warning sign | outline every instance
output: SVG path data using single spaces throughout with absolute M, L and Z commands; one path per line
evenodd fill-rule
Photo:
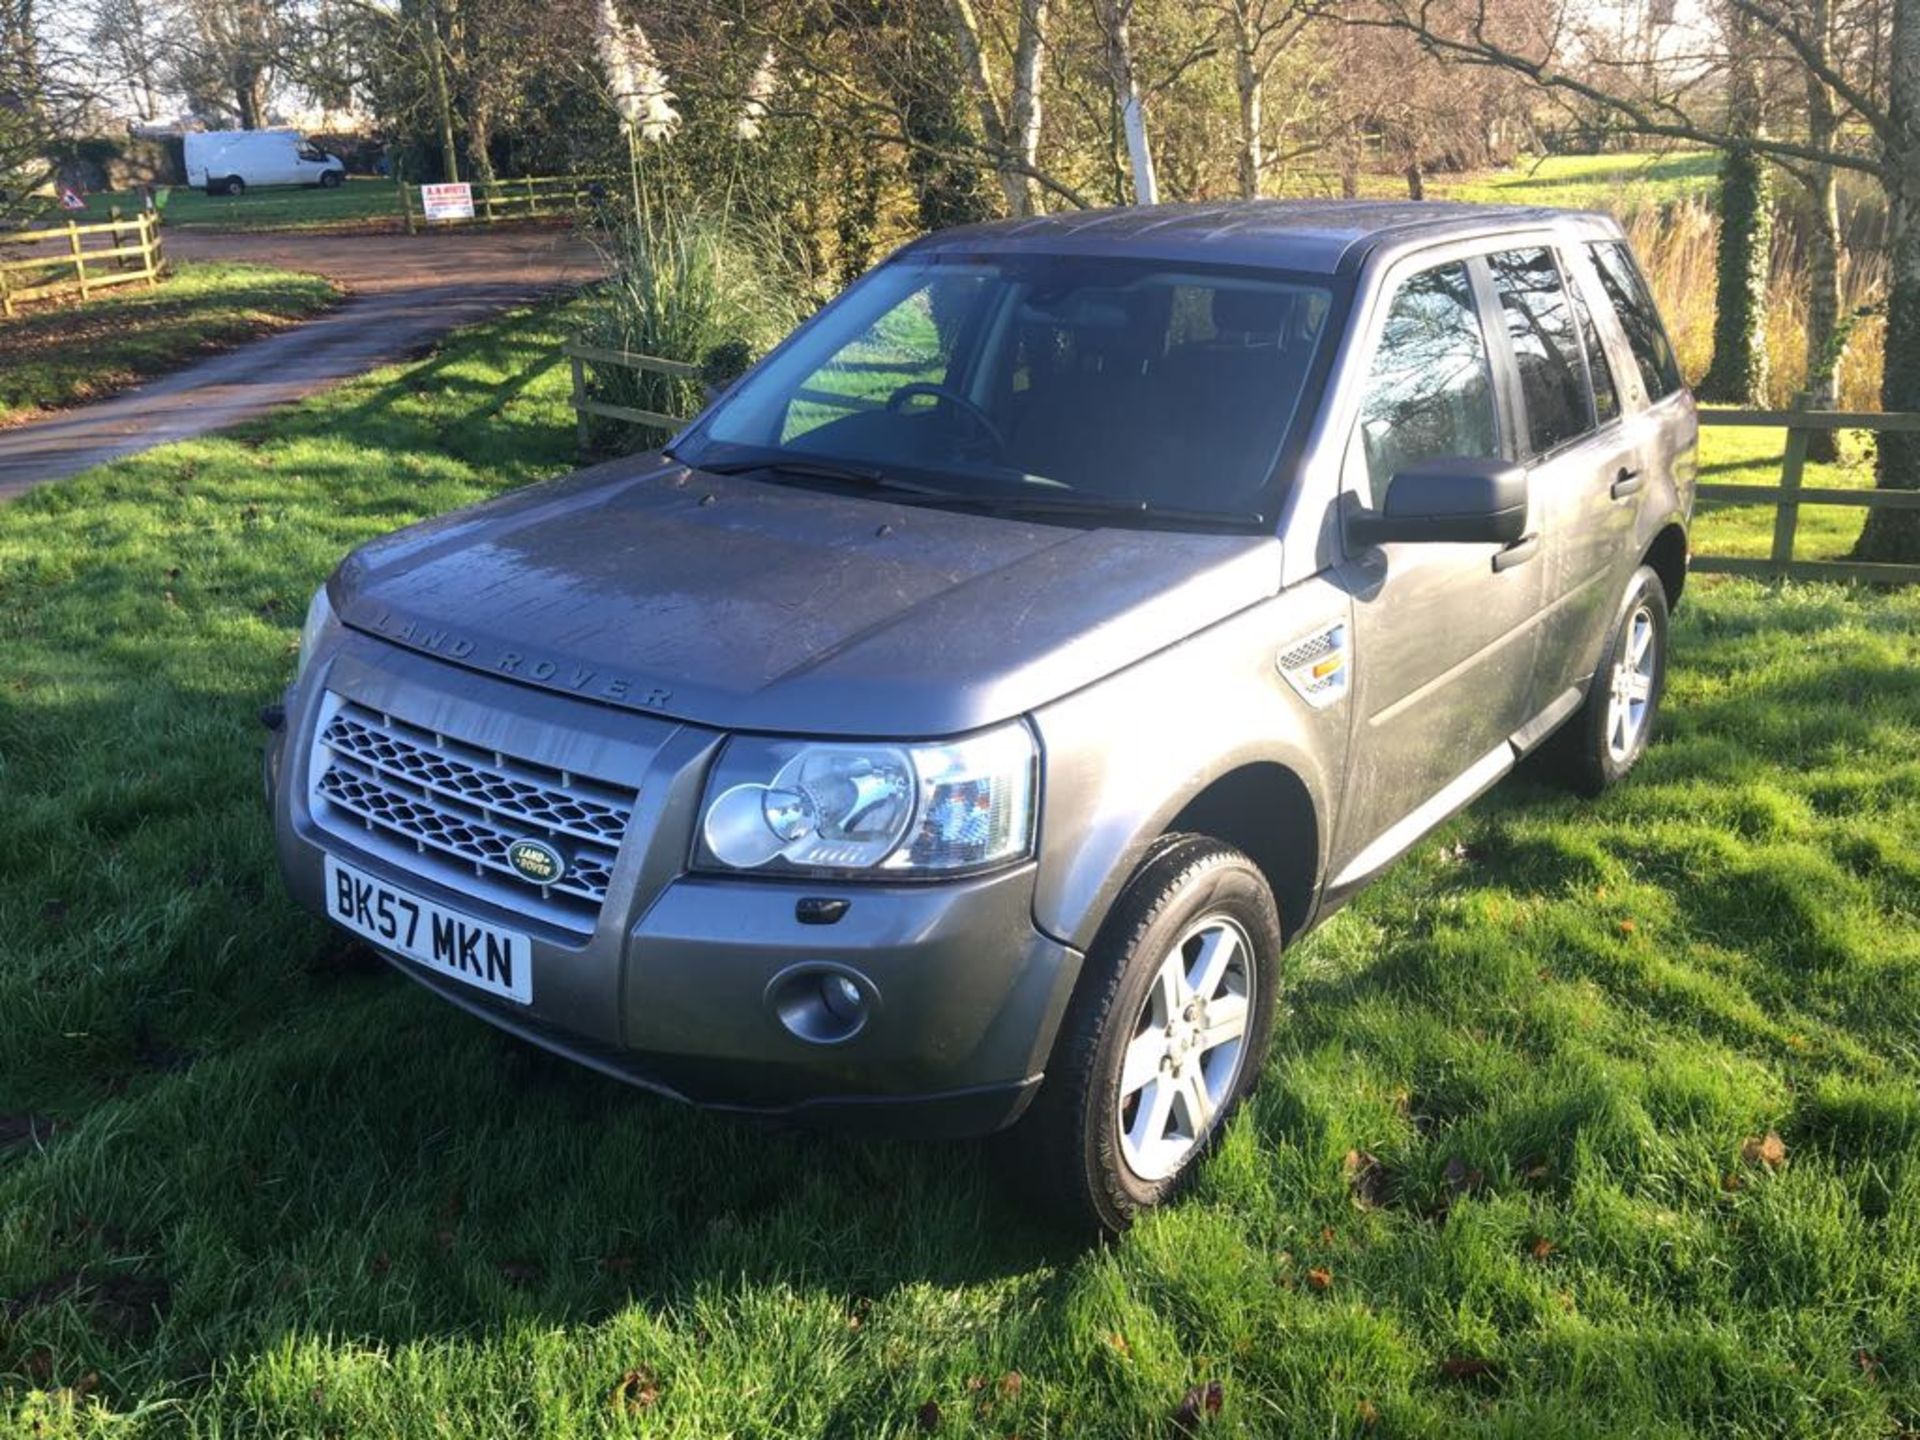
M 421 186 L 422 210 L 427 221 L 444 221 L 474 218 L 475 212 L 471 184 L 463 183 L 426 184 Z

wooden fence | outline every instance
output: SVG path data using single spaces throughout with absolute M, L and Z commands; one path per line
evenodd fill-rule
M 1773 505 L 1776 513 L 1770 555 L 1765 558 L 1694 554 L 1690 568 L 1695 571 L 1776 578 L 1856 580 L 1883 583 L 1920 583 L 1920 565 L 1838 560 L 1797 560 L 1793 557 L 1801 505 L 1824 505 L 1871 509 L 1920 509 L 1920 491 L 1805 486 L 1803 480 L 1811 435 L 1815 433 L 1859 429 L 1881 432 L 1920 432 L 1920 413 L 1811 411 L 1802 395 L 1791 410 L 1779 411 L 1703 408 L 1700 412 L 1701 427 L 1786 428 L 1787 434 L 1779 486 L 1703 483 L 1697 485 L 1697 500 L 1720 503 Z
M 697 380 L 702 372 L 697 365 L 637 353 L 591 346 L 577 340 L 568 340 L 562 348 L 571 365 L 572 388 L 571 401 L 576 414 L 578 452 L 584 458 L 590 451 L 590 417 L 599 416 L 654 428 L 669 433 L 679 430 L 691 416 L 676 416 L 594 399 L 589 393 L 588 366 L 603 366 L 662 375 L 680 379 Z
M 475 215 L 471 220 L 427 221 L 420 196 L 421 185 L 402 182 L 398 186 L 400 209 L 409 233 L 415 233 L 423 225 L 495 223 L 508 220 L 568 217 L 601 201 L 607 192 L 609 177 L 587 175 L 583 176 L 526 177 L 471 183 Z
M 11 317 L 19 303 L 77 294 L 84 301 L 101 289 L 143 280 L 151 289 L 157 282 L 164 259 L 157 215 L 144 212 L 134 217 L 84 225 L 76 223 L 0 234 L 0 313 Z

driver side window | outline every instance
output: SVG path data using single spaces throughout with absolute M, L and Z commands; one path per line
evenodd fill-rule
M 881 409 L 900 387 L 917 383 L 945 384 L 958 338 L 976 307 L 985 282 L 981 273 L 957 271 L 937 276 L 909 293 L 804 379 L 780 429 L 782 444 L 830 422 L 854 413 Z
M 1493 457 L 1500 453 L 1494 386 L 1487 346 L 1465 261 L 1420 272 L 1403 283 L 1393 298 L 1363 396 L 1356 440 L 1364 453 L 1367 487 L 1361 498 L 1371 508 L 1378 508 L 1391 475 L 1411 461 L 1442 457 Z

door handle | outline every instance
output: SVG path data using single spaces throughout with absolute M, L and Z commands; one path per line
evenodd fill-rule
M 1610 496 L 1615 500 L 1626 499 L 1639 492 L 1644 486 L 1644 475 L 1638 470 L 1623 466 L 1619 470 L 1610 487 Z
M 1494 573 L 1500 573 L 1525 563 L 1533 558 L 1539 552 L 1541 541 L 1538 532 L 1523 537 L 1492 555 L 1492 569 Z

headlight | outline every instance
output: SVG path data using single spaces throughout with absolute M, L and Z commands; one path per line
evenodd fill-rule
M 332 623 L 333 616 L 325 582 L 315 592 L 310 602 L 300 636 L 294 679 L 297 684 L 304 675 L 305 671 L 325 629 Z
M 1036 747 L 1026 726 L 1015 723 L 961 741 L 927 744 L 833 743 L 736 738 L 729 741 L 709 781 L 695 861 L 702 868 L 798 873 L 869 872 L 879 875 L 962 874 L 1026 856 L 1032 848 Z

